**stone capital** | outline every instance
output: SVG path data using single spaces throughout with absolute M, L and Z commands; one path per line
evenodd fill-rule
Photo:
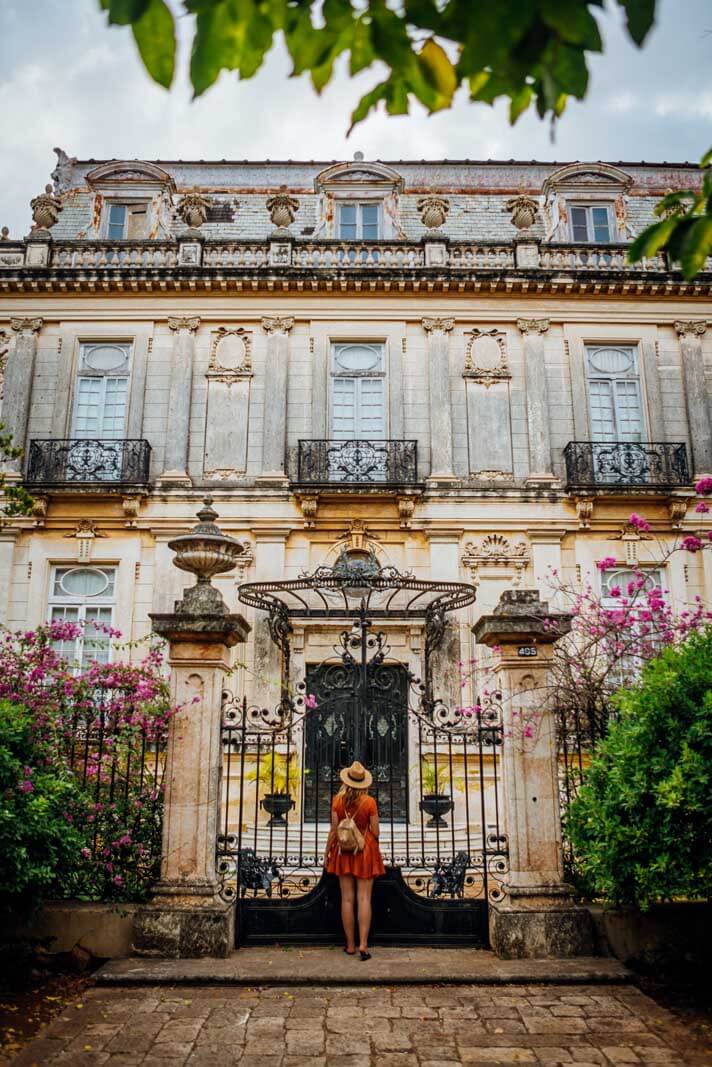
M 450 332 L 454 326 L 454 318 L 426 317 L 421 320 L 422 326 L 426 333 L 438 332 Z
M 261 320 L 262 326 L 266 333 L 270 334 L 279 333 L 287 334 L 292 328 L 294 324 L 294 317 L 266 317 Z
M 10 325 L 12 330 L 18 333 L 37 333 L 42 329 L 44 322 L 43 318 L 14 318 L 10 320 Z
M 704 320 L 679 320 L 674 322 L 674 328 L 679 337 L 692 336 L 702 337 L 705 333 L 707 328 L 707 322 Z
M 517 329 L 525 335 L 532 334 L 542 334 L 548 331 L 551 321 L 547 318 L 535 319 L 537 318 L 527 319 L 522 318 L 517 320 Z
M 184 331 L 196 332 L 200 326 L 201 320 L 199 317 L 168 317 L 168 326 L 170 330 L 175 332 Z

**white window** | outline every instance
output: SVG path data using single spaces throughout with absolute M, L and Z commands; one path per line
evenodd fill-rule
M 331 438 L 342 441 L 355 439 L 382 440 L 386 438 L 386 398 L 385 353 L 383 344 L 363 343 L 341 343 L 333 346 Z
M 586 346 L 586 364 L 588 384 L 592 440 L 599 442 L 639 442 L 643 440 L 643 421 L 637 350 L 634 346 Z
M 113 202 L 109 204 L 106 216 L 106 237 L 111 240 L 138 239 L 147 237 L 148 203 L 121 203 Z
M 601 580 L 601 601 L 603 606 L 609 609 L 620 608 L 622 599 L 635 600 L 634 611 L 645 609 L 646 596 L 654 589 L 663 589 L 663 578 L 661 569 L 635 570 L 625 567 L 604 571 Z M 638 676 L 644 662 L 660 644 L 656 634 L 644 635 L 641 629 L 644 624 L 636 624 L 621 631 L 621 641 L 625 647 L 619 655 L 611 675 L 611 685 L 618 687 L 635 680 Z M 635 654 L 641 650 L 639 645 L 647 645 L 649 650 L 644 657 Z
M 377 240 L 381 237 L 380 216 L 380 205 L 376 203 L 339 203 L 337 207 L 338 237 L 343 240 Z
M 608 243 L 612 241 L 611 208 L 606 204 L 599 205 L 573 205 L 569 207 L 572 240 L 576 242 L 595 243 Z
M 81 345 L 79 372 L 76 383 L 71 436 L 75 438 L 94 438 L 104 440 L 118 440 L 125 436 L 131 356 L 131 348 L 129 344 L 107 343 Z
M 113 625 L 116 568 L 93 566 L 58 566 L 53 569 L 49 602 L 49 617 L 51 622 L 64 622 L 80 624 L 82 628 L 78 637 L 56 642 L 55 649 L 78 670 L 84 669 L 92 661 L 109 662 L 111 652 L 110 637 L 106 630 Z

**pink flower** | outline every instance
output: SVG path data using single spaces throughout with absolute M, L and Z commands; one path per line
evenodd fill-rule
M 91 855 L 89 848 L 85 847 L 81 849 L 81 854 L 84 859 L 89 859 Z
M 621 596 L 621 588 L 618 586 L 612 586 L 608 591 L 608 596 L 615 598 Z
M 698 551 L 703 547 L 702 542 L 697 536 L 689 535 L 682 539 L 681 543 L 681 547 L 688 552 L 694 553 Z
M 613 568 L 617 566 L 617 562 L 615 558 L 610 556 L 605 557 L 596 564 L 597 568 L 602 572 Z
M 308 694 L 305 698 L 305 704 L 306 708 L 311 709 L 315 709 L 317 706 L 317 700 L 315 694 Z
M 712 477 L 706 477 L 699 480 L 695 485 L 695 489 L 698 494 L 703 495 L 712 494 Z
M 30 793 L 34 791 L 34 787 L 31 781 L 26 779 L 19 784 L 19 788 L 21 792 L 26 794 Z
M 709 506 L 702 501 L 699 501 L 695 509 L 696 513 L 704 514 L 708 513 L 710 510 Z
M 632 513 L 629 518 L 629 524 L 636 530 L 645 532 L 650 530 L 650 523 L 644 518 L 636 513 Z

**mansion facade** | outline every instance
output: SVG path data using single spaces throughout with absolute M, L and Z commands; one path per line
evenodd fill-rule
M 424 579 L 472 583 L 478 598 L 451 624 L 439 683 L 451 699 L 461 699 L 456 663 L 478 659 L 471 628 L 507 589 L 538 589 L 542 600 L 554 600 L 551 571 L 571 584 L 616 582 L 638 564 L 682 607 L 699 595 L 712 604 L 712 554 L 676 556 L 663 568 L 663 546 L 699 526 L 693 482 L 712 471 L 712 267 L 690 283 L 661 255 L 629 266 L 625 247 L 653 218 L 653 206 L 668 191 L 696 184 L 697 169 L 683 164 L 426 161 L 271 162 L 79 161 L 59 151 L 52 186 L 32 202 L 35 225 L 24 240 L 0 239 L 0 352 L 4 378 L 2 420 L 25 456 L 9 464 L 8 478 L 23 482 L 35 500 L 32 515 L 5 519 L 0 532 L 0 622 L 12 628 L 31 628 L 50 618 L 101 621 L 136 641 L 150 632 L 149 613 L 171 611 L 190 578 L 175 568 L 168 542 L 191 527 L 204 498 L 210 495 L 222 530 L 244 544 L 235 572 L 214 579 L 231 611 L 242 610 L 252 626 L 238 688 L 263 704 L 278 698 L 280 665 L 264 619 L 237 602 L 240 583 L 290 580 L 336 561 L 341 545 L 365 538 L 381 564 Z M 293 626 L 290 669 L 296 682 L 328 654 L 337 636 L 334 627 L 316 619 Z M 423 641 L 418 625 L 386 620 L 393 654 L 419 674 Z M 632 511 L 651 520 L 650 535 L 628 528 Z M 619 568 L 599 575 L 596 561 L 615 556 Z

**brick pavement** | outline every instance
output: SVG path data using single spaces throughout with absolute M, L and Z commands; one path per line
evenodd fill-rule
M 73 1067 L 231 1067 L 448 1067 L 534 1064 L 554 1067 L 608 1067 L 710 1064 L 711 1060 L 672 1015 L 632 986 L 495 986 L 473 985 L 371 986 L 169 987 L 165 985 L 131 989 L 94 987 L 77 1007 L 68 1008 L 31 1044 L 12 1061 L 13 1067 L 69 1065 Z

